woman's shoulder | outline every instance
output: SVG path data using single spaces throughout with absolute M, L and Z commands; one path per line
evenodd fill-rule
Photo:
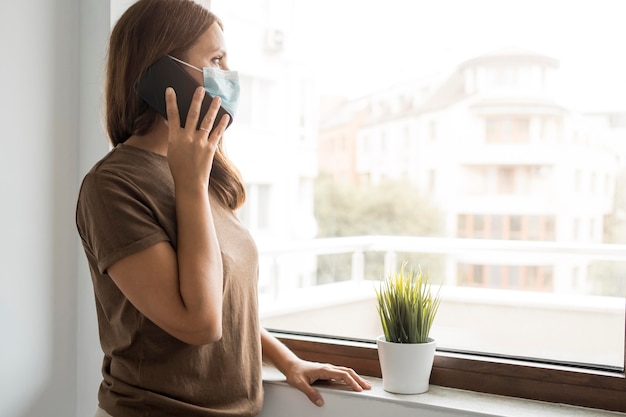
M 130 145 L 126 145 L 122 143 L 109 150 L 109 152 L 97 162 L 93 166 L 89 173 L 96 173 L 104 171 L 123 171 L 126 169 L 140 169 L 143 167 L 152 167 L 167 164 L 167 158 L 162 155 Z
M 94 218 L 103 219 L 116 219 L 136 216 L 140 213 L 150 213 L 149 207 L 163 208 L 170 205 L 174 191 L 173 182 L 167 161 L 165 157 L 128 146 L 122 146 L 118 145 L 110 151 L 88 171 L 83 178 L 78 192 L 76 208 L 76 215 L 79 229 L 89 229 L 87 223 L 91 223 Z
M 94 164 L 84 177 L 82 187 L 96 183 L 127 182 L 139 182 L 151 179 L 154 180 L 162 175 L 169 176 L 169 168 L 166 157 L 152 152 L 128 145 L 120 144 L 110 150 L 104 157 Z

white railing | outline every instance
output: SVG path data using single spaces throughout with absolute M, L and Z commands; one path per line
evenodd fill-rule
M 560 242 L 506 241 L 468 239 L 373 236 L 319 239 L 260 246 L 261 265 L 271 266 L 261 270 L 261 320 L 265 327 L 361 339 L 373 339 L 381 332 L 376 314 L 374 290 L 376 282 L 364 280 L 365 253 L 384 253 L 385 272 L 398 268 L 398 253 L 441 254 L 446 270 L 442 290 L 442 304 L 433 329 L 440 346 L 460 350 L 552 359 L 609 366 L 617 368 L 623 367 L 626 282 L 626 245 L 564 243 Z M 551 293 L 456 286 L 456 262 L 472 263 L 489 262 L 501 265 L 554 265 L 555 290 Z M 305 286 L 293 278 L 309 267 L 315 275 L 317 255 L 352 254 L 351 277 L 338 277 L 338 282 L 316 286 L 314 281 Z M 572 270 L 586 271 L 585 266 L 594 261 L 615 261 L 621 268 L 610 277 L 614 293 L 607 296 L 591 296 L 583 288 L 572 285 Z M 557 280 L 566 281 L 565 285 L 557 284 Z
M 269 261 L 271 266 L 265 270 L 266 276 L 262 276 L 262 281 L 269 285 L 268 291 L 274 294 L 280 293 L 280 286 L 302 270 L 298 271 L 298 266 L 288 262 L 282 268 L 280 259 L 287 259 L 291 256 L 311 256 L 339 254 L 352 254 L 351 281 L 358 282 L 364 280 L 365 253 L 384 253 L 384 272 L 394 271 L 398 266 L 397 252 L 446 255 L 453 261 L 460 261 L 478 264 L 487 263 L 497 258 L 497 263 L 505 265 L 507 261 L 514 265 L 539 263 L 544 265 L 574 262 L 578 266 L 584 266 L 593 261 L 614 261 L 626 263 L 626 245 L 609 244 L 559 242 L 449 238 L 390 236 L 372 235 L 351 237 L 325 238 L 266 244 L 260 247 L 261 260 Z M 451 275 L 454 271 L 447 271 L 446 284 L 453 284 L 455 280 Z M 568 281 L 566 276 L 560 281 Z M 615 296 L 622 296 L 626 294 L 615 294 Z

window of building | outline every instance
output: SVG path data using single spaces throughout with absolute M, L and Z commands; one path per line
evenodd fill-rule
M 495 80 L 497 85 L 504 86 L 513 86 L 517 84 L 518 69 L 515 67 L 501 67 L 496 69 L 495 74 Z
M 508 226 L 508 232 L 509 238 L 514 240 L 518 240 L 522 238 L 522 229 L 521 216 L 517 215 L 508 216 L 509 223 Z
M 265 79 L 257 75 L 242 73 L 240 76 L 240 88 L 241 92 L 236 115 L 238 124 L 247 125 L 252 125 L 257 127 L 266 128 L 271 125 L 272 121 L 274 104 L 271 98 L 272 83 Z
M 542 217 L 534 215 L 527 216 L 527 223 L 528 227 L 527 232 L 527 238 L 530 240 L 542 240 Z
M 472 236 L 478 238 L 485 237 L 486 233 L 486 228 L 485 215 L 473 215 L 472 218 L 473 222 L 472 226 Z
M 485 120 L 485 129 L 486 135 L 485 139 L 487 143 L 524 143 L 529 142 L 529 134 L 530 120 L 526 117 L 517 117 L 509 116 L 503 117 L 499 116 L 497 117 L 490 117 Z
M 436 141 L 437 139 L 437 123 L 435 120 L 431 120 L 428 125 L 429 127 L 429 137 L 431 141 Z
M 501 167 L 497 169 L 498 177 L 498 183 L 497 190 L 499 194 L 510 194 L 514 192 L 516 188 L 516 169 L 509 167 Z
M 252 123 L 252 117 L 254 102 L 252 95 L 253 87 L 252 89 L 253 82 L 252 78 L 241 74 L 240 79 L 240 87 L 242 92 L 241 95 L 240 103 L 237 110 L 237 118 L 238 123 L 244 124 L 248 125 Z
M 507 267 L 507 281 L 505 285 L 506 288 L 513 288 L 518 289 L 522 288 L 522 283 L 521 278 L 522 270 L 521 266 L 513 265 Z
M 457 236 L 460 237 L 467 237 L 468 235 L 468 230 L 467 232 L 468 224 L 468 215 L 463 214 L 459 214 L 457 217 Z
M 549 241 L 554 240 L 555 229 L 553 216 L 522 215 L 502 215 L 492 214 L 487 216 L 470 214 L 460 214 L 457 218 L 457 227 L 458 237 L 485 238 L 496 239 Z
M 574 190 L 579 193 L 582 192 L 583 186 L 583 174 L 582 170 L 579 169 L 574 172 L 573 183 L 574 181 Z
M 271 227 L 271 186 L 267 184 L 258 184 L 248 183 L 246 186 L 247 192 L 246 201 L 243 207 L 239 210 L 238 215 L 241 221 L 254 231 L 267 232 Z
M 436 191 L 436 170 L 432 169 L 428 171 L 428 190 L 429 194 L 434 194 Z
M 504 220 L 505 220 L 503 216 L 495 215 L 491 215 L 489 219 L 490 219 L 489 236 L 492 239 L 503 239 L 505 234 L 504 227 Z

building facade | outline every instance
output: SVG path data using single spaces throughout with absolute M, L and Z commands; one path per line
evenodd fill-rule
M 438 205 L 446 216 L 446 236 L 464 238 L 603 243 L 604 220 L 614 209 L 615 186 L 620 166 L 620 155 L 610 140 L 609 114 L 581 114 L 560 99 L 558 93 L 558 60 L 521 49 L 508 47 L 463 62 L 444 77 L 409 82 L 340 106 L 320 126 L 320 172 L 331 176 L 337 181 L 349 181 L 356 185 L 391 180 L 409 180 Z M 580 259 L 555 263 L 550 259 L 488 259 L 458 259 L 452 266 L 453 282 L 458 285 L 563 292 L 585 292 L 588 264 Z

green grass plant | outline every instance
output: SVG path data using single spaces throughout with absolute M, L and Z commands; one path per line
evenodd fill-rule
M 379 288 L 375 289 L 377 298 L 377 310 L 379 314 L 385 337 L 388 342 L 403 343 L 427 343 L 430 331 L 440 303 L 440 288 L 433 295 L 431 281 L 428 273 L 424 273 L 419 265 L 418 272 L 411 268 L 407 270 L 407 263 L 403 262 L 400 271 L 387 274 L 380 284 Z

